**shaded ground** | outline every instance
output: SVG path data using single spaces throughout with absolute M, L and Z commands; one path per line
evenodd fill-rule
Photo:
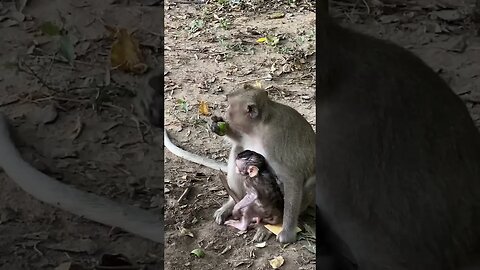
M 14 3 L 9 1 L 0 1 L 0 111 L 7 114 L 18 131 L 22 144 L 20 148 L 26 159 L 44 172 L 78 188 L 120 201 L 150 209 L 161 215 L 162 174 L 163 154 L 160 150 L 162 142 L 156 144 L 155 137 L 143 124 L 138 129 L 131 112 L 131 105 L 136 92 L 141 89 L 144 76 L 136 76 L 116 70 L 109 71 L 109 53 L 112 42 L 103 24 L 137 30 L 135 34 L 142 44 L 141 48 L 147 56 L 147 64 L 152 67 L 158 65 L 161 20 L 159 7 L 142 6 L 133 0 L 127 5 L 121 1 L 61 1 L 31 0 L 23 11 L 26 17 L 15 12 Z M 163 252 L 159 245 L 153 243 L 74 216 L 43 204 L 26 194 L 4 175 L 0 173 L 0 269 L 52 269 L 65 262 L 77 262 L 86 269 L 92 269 L 104 253 L 121 253 L 148 269 L 161 269 Z M 72 66 L 65 62 L 61 52 L 57 53 L 58 37 L 44 34 L 40 30 L 45 22 L 62 25 L 69 33 L 76 56 Z

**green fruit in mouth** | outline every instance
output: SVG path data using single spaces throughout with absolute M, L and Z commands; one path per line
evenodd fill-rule
M 219 122 L 217 123 L 218 129 L 218 135 L 223 136 L 225 135 L 228 129 L 228 123 L 224 122 Z

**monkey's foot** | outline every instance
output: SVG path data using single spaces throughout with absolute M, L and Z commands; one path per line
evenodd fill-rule
M 267 229 L 263 226 L 258 226 L 256 230 L 256 232 L 253 238 L 253 241 L 256 242 L 262 242 L 267 240 L 271 237 L 272 233 Z
M 241 231 L 246 231 L 248 227 L 248 224 L 245 223 L 238 220 L 226 220 L 224 224 L 228 226 L 231 226 L 236 228 Z
M 277 236 L 277 241 L 279 241 L 281 243 L 291 243 L 295 242 L 297 237 L 296 238 L 297 234 L 295 230 L 289 230 L 283 229 Z
M 232 211 L 232 207 L 231 205 L 227 203 L 215 211 L 214 216 L 215 222 L 220 225 L 224 223 L 228 216 L 229 217 L 231 215 Z

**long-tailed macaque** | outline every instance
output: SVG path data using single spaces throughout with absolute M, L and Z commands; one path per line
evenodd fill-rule
M 227 171 L 227 177 L 230 188 L 241 198 L 245 195 L 242 176 L 235 172 L 235 159 L 238 153 L 245 150 L 252 150 L 264 156 L 273 172 L 277 177 L 284 195 L 283 227 L 277 238 L 279 242 L 285 243 L 295 241 L 299 214 L 313 203 L 314 197 L 312 189 L 315 179 L 315 134 L 312 127 L 302 115 L 293 108 L 271 100 L 265 90 L 246 85 L 244 88 L 238 89 L 227 95 L 228 102 L 227 119 L 229 126 L 225 135 L 232 142 L 228 165 L 222 164 L 213 160 L 193 154 L 181 149 L 173 144 L 168 137 L 168 133 L 164 129 L 164 143 L 166 148 L 176 155 L 191 161 L 222 171 Z M 215 221 L 219 224 L 223 224 L 226 218 L 231 215 L 235 202 L 231 196 L 228 201 L 214 213 Z M 218 121 L 212 121 L 210 129 L 214 132 L 218 132 Z
M 284 192 L 284 202 L 283 225 L 282 230 L 277 237 L 278 241 L 284 243 L 296 241 L 296 234 L 295 229 L 298 223 L 298 218 L 301 211 L 306 209 L 313 197 L 305 188 L 315 177 L 315 168 L 314 164 L 315 158 L 315 134 L 311 126 L 302 115 L 292 108 L 269 99 L 267 92 L 261 89 L 246 85 L 244 89 L 240 89 L 227 95 L 228 104 L 227 115 L 228 127 L 225 134 L 233 144 L 230 154 L 227 177 L 230 188 L 242 198 L 245 192 L 241 175 L 235 173 L 235 159 L 238 153 L 244 150 L 251 150 L 264 156 L 273 172 L 277 177 Z M 223 223 L 230 214 L 235 203 L 231 197 L 224 205 L 215 212 L 214 216 L 218 224 Z M 212 131 L 218 131 L 217 122 L 214 121 L 211 126 Z
M 316 183 L 317 219 L 321 217 L 338 238 L 335 252 L 349 258 L 353 264 L 351 269 L 372 270 L 382 269 L 397 270 L 437 270 L 480 269 L 480 264 L 474 261 L 479 258 L 480 230 L 480 135 L 466 107 L 460 99 L 436 73 L 414 54 L 394 44 L 352 31 L 340 26 L 319 9 L 317 33 L 318 76 L 316 129 L 317 133 L 317 179 Z M 321 0 L 319 4 L 326 4 L 327 0 Z

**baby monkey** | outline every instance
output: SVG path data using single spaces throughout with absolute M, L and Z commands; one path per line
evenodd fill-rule
M 240 200 L 236 195 L 229 187 L 225 177 L 221 177 L 222 182 L 228 193 L 235 201 L 235 205 L 232 212 L 232 216 L 234 219 L 226 221 L 225 224 L 236 228 L 244 232 L 253 221 L 256 225 L 262 223 L 276 225 L 282 222 L 284 202 L 282 193 L 274 175 L 270 170 L 264 157 L 260 154 L 250 150 L 245 150 L 238 154 L 235 161 L 236 168 L 236 172 L 245 177 L 243 183 L 245 190 L 245 196 Z

